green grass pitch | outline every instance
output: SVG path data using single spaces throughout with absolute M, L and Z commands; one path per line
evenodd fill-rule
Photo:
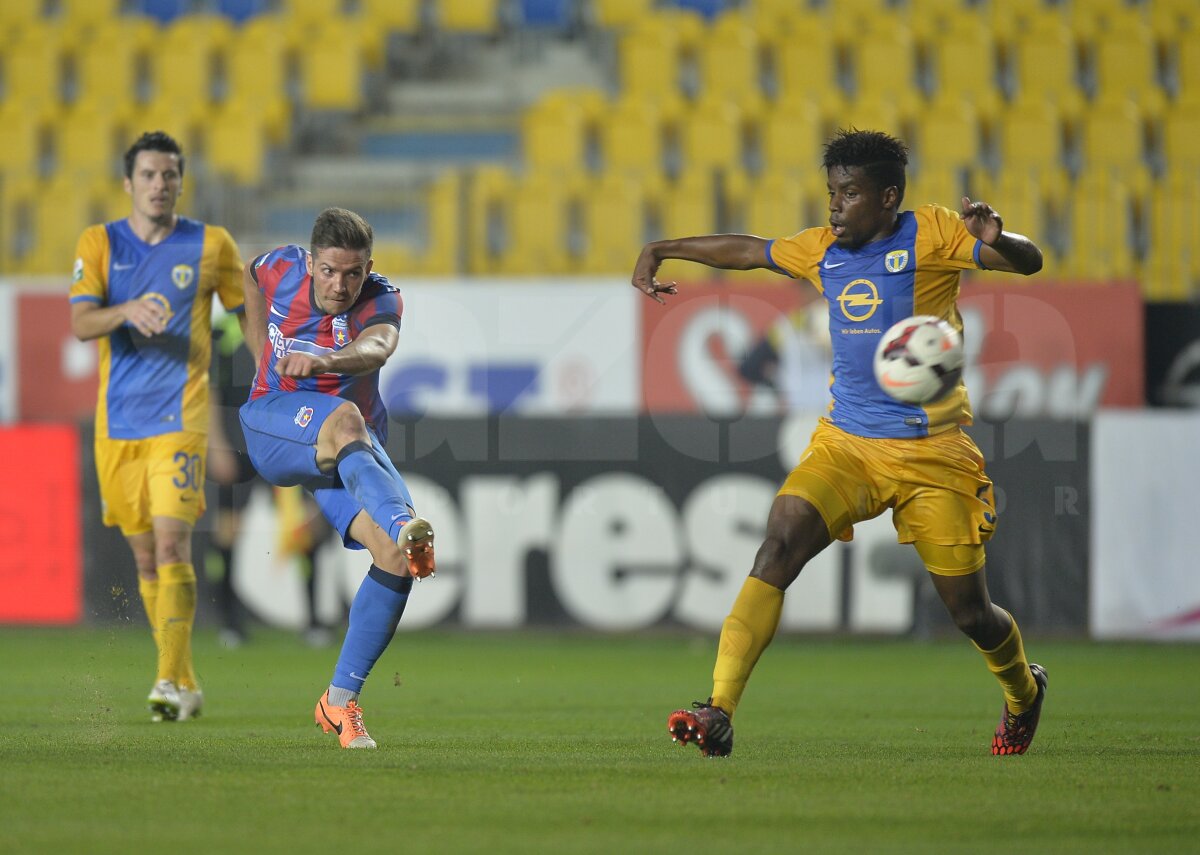
M 329 676 L 336 650 L 310 651 L 292 634 L 261 632 L 242 650 L 222 650 L 210 631 L 197 634 L 196 658 L 209 702 L 204 717 L 190 724 L 150 724 L 143 703 L 153 675 L 149 635 L 139 626 L 80 630 L 0 629 L 0 673 L 6 702 L 0 706 L 0 853 L 515 852 L 1102 853 L 1200 852 L 1200 646 L 1096 644 L 1029 639 L 1026 646 L 1050 671 L 1048 698 L 1038 737 L 1026 757 L 992 758 L 987 750 L 1002 700 L 980 658 L 965 641 L 910 642 L 782 637 L 766 652 L 738 713 L 734 757 L 716 761 L 671 744 L 664 725 L 669 711 L 707 693 L 716 639 L 677 635 L 491 634 L 417 633 L 400 635 L 379 663 L 362 701 L 378 752 L 344 752 L 312 723 L 312 709 Z

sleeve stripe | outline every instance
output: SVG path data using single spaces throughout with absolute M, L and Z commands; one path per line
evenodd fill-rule
M 973 249 L 973 258 L 976 265 L 979 269 L 986 270 L 988 269 L 981 259 L 981 250 L 983 245 L 982 241 L 977 239 Z
M 778 265 L 774 260 L 772 250 L 775 240 L 773 239 L 767 242 L 766 249 L 766 256 L 768 264 L 771 268 L 784 274 L 789 276 L 793 275 L 788 271 Z
M 99 304 L 103 302 L 102 298 L 96 295 L 82 294 L 70 297 L 69 302 L 73 304 L 79 302 L 93 302 Z

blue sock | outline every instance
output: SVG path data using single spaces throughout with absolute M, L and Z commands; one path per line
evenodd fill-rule
M 404 524 L 413 518 L 414 514 L 407 488 L 402 479 L 390 464 L 384 465 L 374 447 L 367 442 L 353 442 L 342 449 L 337 458 L 337 470 L 344 484 L 377 524 L 395 540 Z
M 405 608 L 413 582 L 412 577 L 398 577 L 372 565 L 356 594 L 349 613 L 349 625 L 335 669 L 329 692 L 329 702 L 336 706 L 345 706 L 348 701 L 357 698 L 370 671 L 390 642 Z

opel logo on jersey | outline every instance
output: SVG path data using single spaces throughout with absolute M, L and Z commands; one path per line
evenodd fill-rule
M 866 279 L 857 279 L 847 284 L 837 299 L 838 303 L 843 314 L 848 320 L 856 322 L 865 321 L 872 316 L 883 301 L 879 298 L 877 289 L 874 283 Z
M 173 267 L 171 273 L 172 282 L 181 290 L 185 290 L 192 282 L 194 278 L 194 269 L 191 265 L 183 264 L 178 264 Z
M 155 292 L 151 292 L 142 296 L 140 299 L 153 303 L 161 307 L 166 321 L 170 321 L 174 313 L 171 305 L 168 299 L 162 294 Z
M 907 267 L 909 258 L 909 253 L 907 249 L 888 252 L 885 257 L 885 268 L 892 273 L 897 273 L 902 271 Z

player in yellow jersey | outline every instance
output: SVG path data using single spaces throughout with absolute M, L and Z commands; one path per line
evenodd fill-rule
M 191 636 L 196 606 L 196 579 L 192 557 L 192 531 L 205 506 L 203 489 L 209 420 L 208 373 L 211 350 L 212 301 L 215 293 L 226 309 L 242 312 L 241 261 L 238 248 L 226 230 L 178 215 L 174 210 L 183 185 L 184 157 L 178 142 L 161 131 L 143 134 L 124 155 L 124 185 L 132 200 L 128 218 L 87 228 L 79 239 L 70 294 L 72 331 L 78 339 L 99 341 L 100 383 L 95 429 L 95 454 L 105 525 L 119 526 L 133 552 L 141 594 L 157 649 L 157 675 L 148 700 L 154 720 L 189 720 L 199 714 L 204 700 L 192 663 Z
M 962 329 L 956 305 L 961 269 L 980 268 L 1032 275 L 1042 268 L 1041 251 L 1028 238 L 1005 230 L 1000 216 L 988 205 L 963 198 L 960 214 L 933 204 L 902 212 L 908 151 L 901 141 L 879 131 L 841 131 L 825 147 L 830 224 L 773 241 L 749 235 L 711 235 L 653 242 L 642 248 L 631 283 L 659 303 L 677 291 L 674 283 L 659 283 L 655 277 L 662 260 L 676 258 L 725 269 L 763 268 L 811 282 L 828 302 L 833 361 L 830 409 L 774 500 L 751 572 L 722 627 L 709 700 L 670 714 L 668 728 L 676 742 L 696 742 L 705 756 L 727 756 L 733 748 L 733 715 L 757 660 L 772 639 L 779 622 L 785 591 L 808 561 L 836 539 L 850 540 L 854 524 L 891 509 L 900 542 L 913 543 L 956 625 L 974 642 L 1004 691 L 1004 709 L 991 745 L 993 755 L 1024 754 L 1036 730 L 1047 686 L 1046 670 L 1027 661 L 1016 620 L 990 599 L 986 582 L 984 545 L 995 529 L 997 514 L 982 455 L 961 427 L 972 422 L 969 402 L 962 384 L 946 398 L 925 408 L 898 403 L 881 391 L 874 378 L 872 360 L 878 339 L 894 322 L 915 314 L 935 315 Z

